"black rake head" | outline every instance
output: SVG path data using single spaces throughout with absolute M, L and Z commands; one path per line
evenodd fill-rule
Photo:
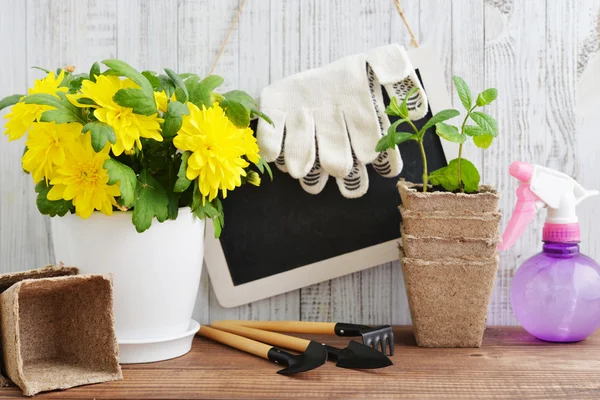
M 362 340 L 365 345 L 380 351 L 386 356 L 386 349 L 389 349 L 389 355 L 394 355 L 394 335 L 391 326 L 378 326 L 361 332 Z
M 344 323 L 337 323 L 335 326 L 335 333 L 339 336 L 350 337 L 361 336 L 363 344 L 379 351 L 381 351 L 385 356 L 388 348 L 389 350 L 389 355 L 394 355 L 394 336 L 392 326 L 388 325 L 373 327 L 363 325 Z

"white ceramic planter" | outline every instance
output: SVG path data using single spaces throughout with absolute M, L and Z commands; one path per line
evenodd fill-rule
M 51 223 L 56 260 L 78 267 L 82 273 L 112 274 L 114 281 L 114 305 L 116 334 L 119 343 L 121 363 L 151 362 L 172 358 L 185 354 L 190 350 L 193 337 L 200 325 L 191 319 L 199 286 L 204 252 L 204 220 L 197 219 L 187 207 L 180 209 L 178 219 L 158 223 L 155 219 L 150 229 L 141 234 L 136 232 L 131 220 L 132 214 L 128 212 L 116 212 L 109 216 L 96 212 L 85 221 L 74 215 L 52 218 Z

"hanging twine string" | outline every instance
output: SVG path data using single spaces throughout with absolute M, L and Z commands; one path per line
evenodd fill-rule
M 211 75 L 214 71 L 220 59 L 231 34 L 237 23 L 245 5 L 247 0 L 243 0 L 232 23 L 220 48 L 218 52 L 215 60 L 208 74 Z
M 213 73 L 221 57 L 223 52 L 232 32 L 236 26 L 247 0 L 243 0 L 230 27 L 222 44 L 218 52 L 215 60 L 209 72 L 209 76 Z M 393 0 L 397 10 L 410 36 L 410 46 L 415 47 L 419 47 L 419 44 L 411 27 L 407 19 L 402 8 L 399 0 Z
M 411 48 L 412 47 L 419 47 L 419 44 L 410 25 L 407 20 L 404 13 L 399 0 L 393 0 L 397 10 L 411 38 L 410 43 Z

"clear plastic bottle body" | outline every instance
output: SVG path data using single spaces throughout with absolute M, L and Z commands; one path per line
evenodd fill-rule
M 580 253 L 578 244 L 546 242 L 542 252 L 533 256 L 523 263 L 515 274 L 511 289 L 511 304 L 516 317 L 522 326 L 531 334 L 540 339 L 555 342 L 571 342 L 583 340 L 600 327 L 600 265 L 590 258 Z

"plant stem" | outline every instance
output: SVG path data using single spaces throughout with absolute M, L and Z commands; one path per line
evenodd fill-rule
M 418 140 L 418 141 L 421 153 L 423 164 L 423 174 L 422 178 L 423 182 L 423 192 L 427 192 L 428 182 L 428 168 L 425 150 L 424 147 L 422 138 Z
M 458 165 L 457 169 L 458 183 L 459 190 L 461 193 L 464 192 L 464 186 L 462 181 L 461 170 L 461 162 L 462 156 L 463 144 L 462 142 L 459 146 L 458 158 Z M 460 132 L 463 136 L 464 134 L 464 129 L 471 112 L 476 108 L 475 104 L 470 110 L 468 110 L 464 120 L 461 126 L 461 130 Z
M 406 120 L 412 128 L 417 136 L 417 139 L 419 146 L 422 158 L 423 166 L 423 173 L 422 177 L 423 185 L 423 192 L 427 192 L 428 182 L 428 168 L 425 150 L 424 148 L 422 135 L 419 135 L 419 131 L 409 118 L 406 116 Z

